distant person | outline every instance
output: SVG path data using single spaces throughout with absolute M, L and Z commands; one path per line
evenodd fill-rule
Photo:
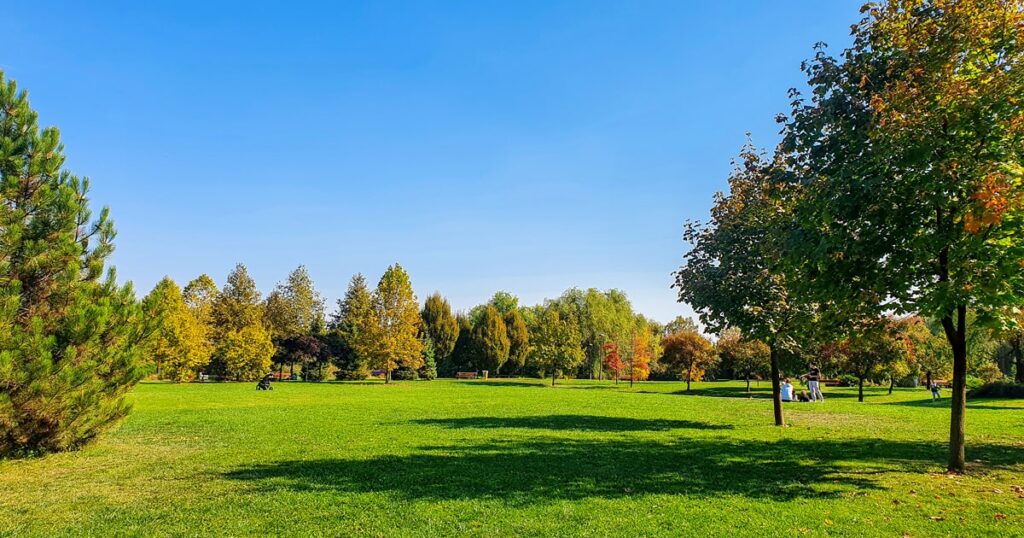
M 936 401 L 941 398 L 940 391 L 940 387 L 936 381 L 932 381 L 930 388 L 932 397 L 932 401 Z
M 268 373 L 258 382 L 257 386 L 257 390 L 273 390 L 271 383 L 273 377 L 273 373 Z
M 820 389 L 820 383 L 821 375 L 820 370 L 817 365 L 812 363 L 808 372 L 801 377 L 806 380 L 808 384 L 808 390 L 810 393 L 810 401 L 814 402 L 817 401 L 824 402 L 824 397 Z
M 797 395 L 797 400 L 800 402 L 811 402 L 810 397 L 807 391 L 803 390 Z
M 780 388 L 780 394 L 781 400 L 785 402 L 789 402 L 793 401 L 794 397 L 794 387 L 790 382 L 789 378 L 785 378 Z

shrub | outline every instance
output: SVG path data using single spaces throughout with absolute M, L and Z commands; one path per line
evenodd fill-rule
M 858 386 L 859 380 L 856 376 L 849 374 L 843 374 L 838 377 L 841 386 L 848 387 L 853 387 Z
M 359 368 L 354 370 L 338 368 L 334 373 L 336 379 L 340 381 L 352 381 L 365 380 L 368 375 L 368 371 L 364 368 Z
M 391 379 L 399 381 L 409 381 L 418 380 L 419 376 L 416 370 L 413 369 L 403 368 L 392 371 Z
M 966 384 L 966 390 L 971 391 L 980 388 L 985 384 L 984 380 L 972 375 L 968 375 L 965 380 Z
M 989 383 L 969 391 L 968 398 L 1003 398 L 1024 399 L 1024 384 L 1007 381 L 998 381 L 993 383 Z

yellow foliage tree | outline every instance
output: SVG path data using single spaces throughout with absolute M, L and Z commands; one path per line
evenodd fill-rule
M 149 355 L 157 368 L 157 374 L 162 378 L 177 381 L 188 381 L 194 378 L 197 371 L 210 361 L 211 347 L 207 338 L 205 325 L 197 319 L 186 305 L 179 287 L 171 278 L 165 276 L 143 301 L 144 310 L 150 318 L 158 320 L 157 328 L 150 340 Z
M 412 288 L 408 274 L 400 265 L 396 264 L 389 267 L 381 278 L 372 298 L 372 314 L 368 319 L 369 325 L 360 337 L 365 340 L 367 350 L 371 366 L 385 371 L 385 382 L 390 382 L 391 372 L 400 366 L 412 369 L 418 369 L 423 365 L 422 341 L 417 337 L 421 322 L 418 302 Z
M 224 364 L 227 377 L 232 380 L 239 381 L 251 381 L 259 379 L 271 369 L 271 358 L 274 352 L 274 348 L 269 332 L 260 324 L 252 324 L 227 333 L 224 338 L 220 352 Z

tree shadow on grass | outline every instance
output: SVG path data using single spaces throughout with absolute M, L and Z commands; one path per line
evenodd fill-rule
M 451 428 L 515 428 L 612 432 L 645 431 L 662 431 L 678 429 L 722 430 L 735 428 L 731 425 L 685 420 L 657 419 L 644 419 L 587 415 L 549 415 L 545 416 L 441 418 L 413 420 L 415 424 L 445 426 Z
M 936 443 L 870 440 L 827 441 L 789 440 L 774 442 L 701 438 L 667 442 L 628 440 L 566 440 L 495 441 L 464 446 L 426 446 L 409 455 L 389 455 L 366 459 L 327 459 L 283 461 L 239 467 L 222 476 L 249 484 L 258 491 L 272 492 L 287 489 L 304 492 L 385 493 L 409 500 L 440 501 L 482 499 L 523 506 L 551 501 L 596 498 L 611 499 L 644 495 L 678 495 L 711 499 L 726 495 L 778 501 L 837 498 L 852 491 L 883 490 L 885 473 L 940 471 L 947 455 L 944 445 Z M 988 460 L 987 468 L 1018 465 L 1024 458 L 1024 447 L 1003 445 L 973 445 L 968 457 Z
M 688 391 L 684 389 L 670 392 L 642 390 L 636 392 L 646 394 L 662 394 L 696 396 L 728 398 L 759 399 L 771 399 L 772 395 L 771 384 L 759 388 L 752 385 L 750 393 L 746 391 L 745 387 L 723 387 L 711 386 L 695 387 Z M 826 401 L 831 398 L 848 399 L 857 397 L 856 393 L 830 391 L 826 387 L 823 391 Z M 865 396 L 866 400 L 879 395 L 866 392 Z M 802 390 L 807 390 L 806 387 L 796 386 L 797 394 Z
M 539 382 L 500 380 L 490 380 L 477 379 L 473 380 L 457 380 L 456 384 L 461 387 L 522 387 L 543 388 L 547 385 Z
M 891 402 L 885 402 L 886 405 L 906 406 L 913 407 L 943 409 L 948 411 L 951 407 L 951 398 L 946 396 L 934 402 L 929 395 L 917 400 L 911 400 Z M 967 404 L 968 411 L 972 409 L 999 410 L 1007 410 L 1024 411 L 1024 408 L 1019 407 L 991 405 L 994 401 L 1005 401 L 1007 400 L 984 399 L 968 399 Z

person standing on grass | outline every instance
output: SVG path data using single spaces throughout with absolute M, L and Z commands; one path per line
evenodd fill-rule
M 932 402 L 939 400 L 941 398 L 940 393 L 940 387 L 936 381 L 932 381 L 930 388 L 932 396 Z
M 807 381 L 810 394 L 810 398 L 812 402 L 819 401 L 823 403 L 824 401 L 824 397 L 820 389 L 820 383 L 821 375 L 820 370 L 817 365 L 812 363 L 808 372 L 801 377 Z

